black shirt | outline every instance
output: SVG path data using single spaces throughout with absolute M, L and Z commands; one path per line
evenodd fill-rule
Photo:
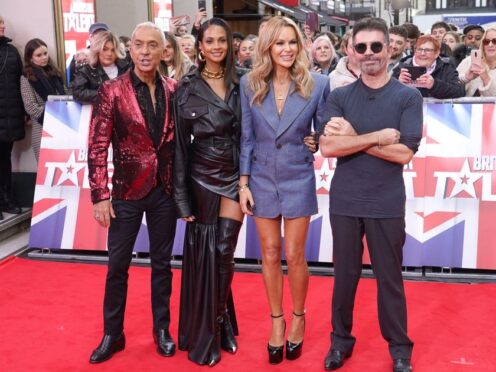
M 374 218 L 396 218 L 403 217 L 405 213 L 405 186 L 403 178 L 403 165 L 387 161 L 361 151 L 356 153 L 338 158 L 337 166 L 331 182 L 330 195 L 330 214 L 355 217 Z M 423 100 L 418 90 L 406 86 L 392 78 L 386 85 L 378 89 L 372 89 L 364 85 L 361 79 L 349 85 L 333 90 L 327 100 L 328 117 L 342 117 L 350 122 L 358 135 L 368 133 L 386 128 L 394 128 L 400 131 L 400 143 L 408 147 L 415 153 L 418 148 L 422 135 L 423 113 Z
M 155 147 L 158 147 L 163 129 L 163 125 L 165 118 L 165 94 L 160 75 L 156 72 L 155 85 L 155 106 L 154 108 L 149 88 L 146 83 L 142 82 L 131 68 L 130 73 L 131 79 L 142 114 L 148 127 L 149 133 Z

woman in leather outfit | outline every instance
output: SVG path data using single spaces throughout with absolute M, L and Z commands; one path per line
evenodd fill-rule
M 112 33 L 108 31 L 104 31 L 98 33 L 94 38 L 90 48 L 88 63 L 78 66 L 75 75 L 72 85 L 74 100 L 82 104 L 95 103 L 97 98 L 97 92 L 99 87 L 103 82 L 119 76 L 127 70 L 129 65 L 125 57 L 125 52 L 123 47 Z
M 175 112 L 176 126 L 176 147 L 174 165 L 174 194 L 180 217 L 187 223 L 184 247 L 179 324 L 179 349 L 188 351 L 188 358 L 197 364 L 213 366 L 221 360 L 220 348 L 234 354 L 237 349 L 236 335 L 237 329 L 233 307 L 227 305 L 231 290 L 231 284 L 234 272 L 234 253 L 243 217 L 238 201 L 240 117 L 239 85 L 235 67 L 231 30 L 226 22 L 216 17 L 204 22 L 199 31 L 196 46 L 200 53 L 198 59 L 198 69 L 184 76 L 176 92 Z

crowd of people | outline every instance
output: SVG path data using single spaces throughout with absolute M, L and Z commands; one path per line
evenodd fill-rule
M 317 213 L 313 154 L 320 148 L 322 155 L 339 158 L 331 186 L 330 216 L 333 233 L 335 284 L 333 293 L 331 346 L 323 364 L 326 370 L 339 369 L 352 354 L 355 341 L 352 332 L 354 298 L 360 274 L 365 235 L 379 287 L 378 303 L 381 332 L 387 341 L 395 372 L 411 371 L 412 342 L 407 335 L 406 303 L 401 273 L 405 204 L 402 170 L 417 150 L 422 134 L 422 97 L 446 99 L 467 96 L 496 96 L 496 28 L 468 25 L 461 34 L 442 21 L 433 25 L 430 34 L 422 35 L 414 24 L 388 27 L 384 21 L 374 18 L 363 19 L 342 37 L 330 32 L 315 35 L 284 16 L 266 16 L 261 20 L 258 35 L 242 36 L 220 18 L 207 19 L 205 10 L 198 10 L 190 35 L 183 25 L 173 23 L 167 33 L 149 21 L 138 25 L 130 38 L 114 35 L 105 23 L 97 22 L 89 28 L 89 47 L 77 53 L 70 67 L 69 89 L 76 101 L 94 106 L 89 133 L 88 169 L 95 220 L 108 230 L 109 261 L 104 300 L 104 338 L 90 356 L 90 363 L 101 363 L 125 348 L 124 319 L 129 265 L 142 218 L 145 212 L 150 241 L 153 333 L 159 355 L 173 357 L 177 347 L 170 333 L 171 257 L 177 217 L 186 222 L 181 285 L 178 346 L 196 364 L 214 366 L 221 360 L 221 351 L 236 353 L 238 326 L 231 287 L 234 271 L 234 253 L 245 214 L 253 217 L 261 243 L 262 271 L 270 310 L 271 329 L 267 344 L 268 361 L 273 365 L 302 356 L 305 328 L 305 305 L 309 275 L 304 251 L 311 216 Z M 5 35 L 4 21 L 0 16 L 0 144 L 1 158 L 0 212 L 20 213 L 10 197 L 10 158 L 13 142 L 24 137 L 25 114 L 29 115 L 33 128 L 32 146 L 38 159 L 46 97 L 67 94 L 59 68 L 51 61 L 46 43 L 32 38 L 25 46 L 24 61 Z M 292 307 L 288 331 L 283 306 L 283 273 L 281 263 L 283 251 L 287 264 Z M 109 187 L 107 160 L 110 143 L 113 153 L 112 191 Z

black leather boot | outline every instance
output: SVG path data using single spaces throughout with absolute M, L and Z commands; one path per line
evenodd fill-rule
M 217 247 L 216 252 L 217 256 L 218 268 L 218 318 L 220 329 L 221 348 L 230 353 L 235 353 L 238 347 L 237 343 L 226 305 L 231 289 L 231 285 L 234 273 L 234 253 L 236 248 L 239 232 L 242 226 L 242 222 L 227 218 L 218 217 Z
M 216 328 L 216 332 L 213 344 L 210 350 L 210 354 L 207 361 L 207 366 L 212 367 L 219 363 L 221 359 L 221 343 L 220 338 L 221 340 L 220 329 L 220 317 L 218 317 L 217 320 Z

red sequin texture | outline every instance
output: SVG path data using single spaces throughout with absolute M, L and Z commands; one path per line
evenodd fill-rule
M 168 196 L 172 194 L 172 168 L 174 149 L 174 124 L 172 110 L 171 93 L 175 90 L 176 84 L 173 80 L 163 77 L 163 81 L 166 103 L 165 121 L 159 147 L 155 148 L 149 134 L 148 129 L 133 88 L 129 71 L 118 78 L 104 83 L 100 88 L 98 102 L 94 107 L 89 131 L 88 152 L 89 181 L 91 189 L 91 195 L 93 203 L 110 198 L 110 191 L 108 185 L 108 178 L 107 161 L 109 144 L 112 143 L 114 172 L 112 178 L 112 198 L 123 200 L 138 200 L 143 198 L 157 185 L 157 171 Z

